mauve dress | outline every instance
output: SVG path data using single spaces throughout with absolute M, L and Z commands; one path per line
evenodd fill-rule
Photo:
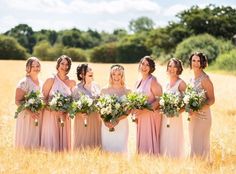
M 41 127 L 42 123 L 41 118 L 42 120 L 42 112 L 40 112 L 38 122 L 38 126 L 35 126 L 35 122 L 31 115 L 26 111 L 24 110 L 21 112 L 20 112 L 16 120 L 15 140 L 15 146 L 21 148 L 30 148 L 28 149 L 35 148 L 39 148 L 40 144 Z M 26 77 L 20 81 L 17 86 L 17 88 L 18 88 L 26 92 L 26 93 L 30 93 L 32 91 L 41 91 L 42 85 L 41 81 L 39 86 L 34 83 L 31 79 L 30 77 Z
M 84 121 L 80 113 L 77 114 L 74 119 L 74 136 L 73 147 L 74 149 L 91 148 L 100 147 L 101 145 L 101 120 L 99 114 L 96 112 L 92 112 L 94 113 L 89 114 L 87 120 L 87 127 L 84 126 Z M 97 97 L 100 93 L 100 89 L 99 88 L 96 84 L 92 83 L 91 91 L 89 91 L 83 87 L 81 83 L 80 82 L 72 91 L 72 95 L 74 99 L 79 99 L 80 95 L 80 94 L 84 94 L 88 96 L 93 99 Z
M 71 148 L 71 121 L 68 115 L 68 113 L 64 118 L 64 127 L 61 126 L 58 120 L 60 115 L 60 112 L 53 111 L 46 109 L 45 109 L 43 113 L 42 133 L 41 140 L 41 147 L 46 150 L 53 151 L 61 151 L 70 150 Z M 49 93 L 49 98 L 53 96 L 56 92 L 59 92 L 65 96 L 67 96 L 71 95 L 71 91 L 69 87 L 62 81 L 61 81 L 57 75 L 55 75 L 54 82 L 51 89 Z
M 160 151 L 160 134 L 161 116 L 159 112 L 160 111 L 154 111 L 146 110 L 146 109 L 139 112 L 140 113 L 136 115 L 138 117 L 137 130 L 137 152 L 140 153 L 150 154 L 159 155 Z M 148 102 L 151 103 L 155 100 L 155 97 L 151 91 L 151 83 L 152 81 L 155 77 L 151 74 L 146 80 L 142 80 L 140 85 L 136 88 L 136 92 L 142 93 L 148 97 Z

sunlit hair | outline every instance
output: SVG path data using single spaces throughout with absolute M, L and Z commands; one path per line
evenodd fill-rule
M 71 58 L 65 55 L 60 56 L 57 60 L 57 64 L 56 67 L 57 71 L 59 67 L 61 62 L 63 62 L 61 61 L 65 59 L 67 61 L 68 65 L 67 73 L 65 74 L 68 74 L 70 70 L 72 62 Z
M 200 59 L 200 68 L 202 69 L 206 68 L 208 64 L 208 60 L 206 55 L 204 53 L 200 52 L 194 52 L 196 53 L 192 53 L 189 58 L 189 63 L 191 70 L 192 68 L 192 57 L 194 56 L 198 56 Z
M 120 72 L 122 77 L 121 80 L 121 86 L 123 86 L 124 88 L 125 84 L 125 80 L 124 67 L 121 65 L 115 64 L 117 65 L 112 65 L 110 69 L 109 85 L 111 87 L 113 84 L 112 74 L 116 71 L 119 71 Z
M 146 60 L 148 62 L 150 69 L 149 74 L 152 74 L 155 70 L 155 63 L 151 56 L 146 56 L 142 58 L 139 63 L 139 71 L 141 66 L 141 65 L 144 60 Z
M 168 61 L 166 71 L 168 71 L 168 69 L 169 65 L 172 61 L 177 69 L 177 73 L 176 71 L 177 75 L 180 75 L 182 73 L 183 69 L 182 65 L 182 61 L 176 58 L 172 58 Z
M 81 64 L 79 65 L 78 65 L 76 70 L 77 78 L 79 81 L 84 81 L 82 82 L 86 83 L 85 78 L 88 68 L 88 64 Z
M 33 62 L 35 61 L 39 64 L 40 68 L 41 66 L 39 59 L 36 57 L 29 57 L 26 61 L 26 72 L 28 75 L 31 71 Z

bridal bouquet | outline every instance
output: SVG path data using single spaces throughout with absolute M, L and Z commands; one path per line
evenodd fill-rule
M 94 103 L 94 100 L 89 97 L 89 96 L 82 94 L 78 100 L 73 100 L 70 107 L 69 114 L 71 118 L 74 118 L 77 113 L 84 113 L 88 115 L 96 110 Z M 87 127 L 87 119 L 85 119 L 84 122 L 84 126 Z
M 67 113 L 69 113 L 69 111 L 71 104 L 72 100 L 71 96 L 65 96 L 60 93 L 61 92 L 56 92 L 52 97 L 49 103 L 48 102 L 49 109 L 56 111 Z M 64 121 L 61 117 L 59 120 L 59 121 L 62 127 L 64 126 Z
M 103 121 L 106 122 L 115 123 L 120 116 L 125 115 L 126 115 L 126 112 L 124 106 L 125 105 L 122 99 L 115 95 L 104 95 L 97 99 L 96 107 Z M 113 131 L 115 130 L 114 128 L 110 128 L 109 131 Z
M 42 98 L 42 96 L 40 92 L 41 91 L 35 91 L 37 92 L 32 91 L 31 92 L 27 94 L 24 96 L 24 100 L 18 107 L 16 112 L 15 113 L 15 118 L 17 118 L 19 113 L 24 110 L 27 109 L 34 113 L 37 113 L 44 108 L 45 104 Z M 38 119 L 35 119 L 34 122 L 35 122 L 35 126 L 38 126 Z
M 161 97 L 160 98 L 159 105 L 160 103 L 160 109 L 161 113 L 163 113 L 167 118 L 168 116 L 167 123 L 167 127 L 170 127 L 169 122 L 170 120 L 168 119 L 175 116 L 179 116 L 179 113 L 180 109 L 184 107 L 184 103 L 181 96 L 177 94 L 169 93 L 163 93 Z
M 144 95 L 140 93 L 134 92 L 132 92 L 126 95 L 124 101 L 125 99 L 126 107 L 125 105 L 126 109 L 126 110 L 141 109 L 139 110 L 144 109 L 152 110 L 150 105 L 147 100 L 147 96 Z M 135 121 L 135 117 L 132 113 L 131 116 L 132 121 Z
M 203 90 L 198 91 L 193 88 L 192 86 L 188 85 L 184 94 L 184 96 L 183 100 L 185 104 L 185 111 L 187 112 L 194 111 L 198 112 L 202 107 L 205 103 L 206 102 L 205 91 Z M 189 122 L 190 121 L 190 117 L 188 117 Z

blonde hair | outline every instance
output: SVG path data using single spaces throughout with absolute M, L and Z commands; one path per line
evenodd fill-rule
M 113 84 L 112 75 L 115 71 L 120 71 L 122 76 L 121 80 L 121 84 L 123 88 L 125 85 L 125 80 L 124 67 L 120 65 L 116 64 L 117 65 L 112 65 L 110 69 L 109 84 L 110 88 Z
M 41 65 L 39 59 L 36 57 L 29 57 L 26 61 L 26 70 L 27 76 L 31 71 L 32 65 L 34 61 L 38 62 L 41 67 Z

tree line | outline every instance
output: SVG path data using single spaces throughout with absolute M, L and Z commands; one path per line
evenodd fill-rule
M 145 16 L 134 19 L 129 22 L 128 31 L 121 28 L 116 29 L 110 33 L 104 31 L 100 32 L 89 29 L 86 32 L 76 28 L 58 31 L 43 29 L 39 31 L 34 31 L 28 24 L 20 24 L 0 35 L 0 59 L 24 59 L 31 55 L 36 56 L 43 60 L 54 60 L 62 54 L 66 54 L 76 61 L 107 62 L 119 62 L 128 63 L 137 62 L 142 57 L 146 55 L 151 55 L 155 58 L 159 58 L 162 62 L 172 57 L 176 56 L 186 62 L 188 55 L 194 50 L 205 51 L 210 59 L 210 63 L 215 61 L 219 55 L 235 49 L 236 33 L 236 9 L 229 6 L 216 6 L 211 4 L 203 8 L 198 6 L 194 6 L 177 14 L 177 22 L 170 21 L 166 27 L 155 27 L 153 20 Z

